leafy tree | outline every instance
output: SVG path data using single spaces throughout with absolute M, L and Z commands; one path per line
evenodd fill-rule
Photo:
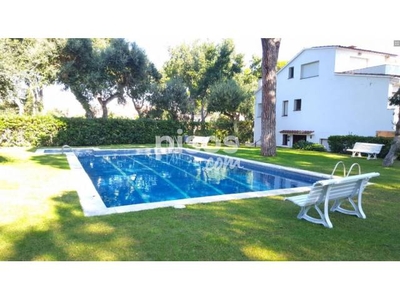
M 167 114 L 169 119 L 176 120 L 183 119 L 186 114 L 190 111 L 190 106 L 188 90 L 185 84 L 181 78 L 176 77 L 171 79 L 163 85 L 159 85 L 157 89 L 153 93 L 151 99 L 151 103 L 155 106 L 153 110 L 153 114 L 156 113 L 155 115 L 161 116 L 163 112 Z
M 58 80 L 71 90 L 84 109 L 88 118 L 94 118 L 93 102 L 98 102 L 102 109 L 102 118 L 108 118 L 108 104 L 116 98 L 120 104 L 126 103 L 126 94 L 132 97 L 133 101 L 143 93 L 143 82 L 148 81 L 148 77 L 152 75 L 157 76 L 155 68 L 148 60 L 143 50 L 138 47 L 135 43 L 130 44 L 123 39 L 111 39 L 102 43 L 98 39 L 96 42 L 97 47 L 94 46 L 94 41 L 90 39 L 68 39 L 66 46 L 62 54 L 62 65 Z
M 34 114 L 40 113 L 43 108 L 43 87 L 54 82 L 56 78 L 56 73 L 59 67 L 59 57 L 60 51 L 64 43 L 64 39 L 34 39 L 26 38 L 24 39 L 0 39 L 0 57 L 2 61 L 2 67 L 0 67 L 0 93 L 4 101 L 11 102 L 18 106 L 19 114 L 29 113 Z
M 233 130 L 236 136 L 238 136 L 238 124 L 242 109 L 248 109 L 244 106 L 245 101 L 248 97 L 249 93 L 239 86 L 236 81 L 232 79 L 227 80 L 218 82 L 210 87 L 210 92 L 208 98 L 208 112 L 219 112 L 224 115 L 230 118 L 233 125 Z
M 14 86 L 12 81 L 12 77 L 14 62 L 14 56 L 7 42 L 10 39 L 0 39 L 0 62 L 1 60 L 0 69 L 0 100 L 7 100 L 14 90 Z
M 200 83 L 205 74 L 208 67 L 215 54 L 215 44 L 208 42 L 199 43 L 201 42 L 197 40 L 190 45 L 186 44 L 182 44 L 174 48 L 170 48 L 169 51 L 170 59 L 164 65 L 163 70 L 167 78 L 179 77 L 183 80 L 189 91 L 189 102 L 192 103 L 193 110 L 191 112 L 193 121 L 196 107 L 199 107 L 200 99 Z
M 288 61 L 278 61 L 277 64 L 277 71 L 281 70 L 282 68 L 288 64 Z
M 201 101 L 201 119 L 203 123 L 206 116 L 205 114 L 206 110 L 206 97 L 209 90 L 212 85 L 221 80 L 225 80 L 232 79 L 235 75 L 241 73 L 243 66 L 243 54 L 236 55 L 235 51 L 235 47 L 233 41 L 229 39 L 225 39 L 227 40 L 223 40 L 222 44 L 218 45 L 216 49 L 216 55 L 214 61 L 210 64 L 200 82 L 199 89 L 199 94 Z
M 132 102 L 140 118 L 144 117 L 144 114 L 148 112 L 147 106 L 150 102 L 156 84 L 163 78 L 154 65 L 147 58 L 143 50 L 138 47 L 135 43 L 132 43 L 129 53 L 129 58 L 127 62 L 128 71 L 126 77 L 127 94 L 132 100 Z
M 383 166 L 387 167 L 393 165 L 394 161 L 397 157 L 399 152 L 400 152 L 400 108 L 398 111 L 398 120 L 396 124 L 395 135 L 394 139 L 392 143 L 389 151 L 383 161 Z M 391 105 L 395 105 L 400 106 L 400 87 L 395 94 L 389 99 Z
M 210 86 L 216 82 L 223 79 L 231 79 L 236 74 L 240 73 L 243 66 L 243 55 L 237 55 L 234 50 L 234 45 L 232 41 L 228 39 L 217 45 L 210 42 L 201 43 L 197 40 L 191 45 L 183 44 L 175 48 L 170 49 L 170 60 L 164 66 L 164 71 L 167 78 L 180 77 L 185 83 L 189 91 L 189 101 L 192 107 L 200 110 L 202 123 L 205 120 L 207 111 L 206 108 L 206 97 L 209 92 Z M 194 115 L 194 111 L 192 111 L 192 119 Z
M 262 104 L 261 127 L 261 154 L 264 156 L 276 156 L 276 136 L 275 132 L 276 128 L 276 69 L 281 39 L 279 38 L 261 38 L 263 56 L 262 57 Z
M 70 89 L 82 106 L 85 111 L 86 118 L 94 118 L 94 111 L 92 107 L 91 102 L 96 95 L 96 91 L 97 79 L 100 78 L 98 64 L 99 58 L 93 48 L 92 41 L 89 39 L 68 39 L 65 47 L 62 52 L 61 59 L 61 68 L 58 77 L 59 82 L 63 84 L 66 89 Z
M 251 71 L 257 78 L 261 78 L 262 76 L 262 72 L 261 65 L 262 59 L 259 57 L 255 55 L 253 55 L 250 63 L 250 67 Z M 277 71 L 281 70 L 284 66 L 288 64 L 288 61 L 278 61 L 277 64 Z

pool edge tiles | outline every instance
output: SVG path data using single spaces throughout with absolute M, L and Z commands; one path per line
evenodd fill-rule
M 133 204 L 121 206 L 106 207 L 104 203 L 92 182 L 89 176 L 84 169 L 75 153 L 71 152 L 64 153 L 69 163 L 76 188 L 84 215 L 88 217 L 106 215 L 118 213 L 134 212 L 153 209 L 186 205 L 246 199 L 263 197 L 305 192 L 309 191 L 310 186 L 251 192 L 200 197 L 172 200 L 139 204 Z M 282 170 L 286 170 L 306 175 L 322 177 L 328 177 L 329 175 L 320 173 L 285 167 L 244 159 L 239 159 L 239 161 L 247 162 L 262 166 L 267 166 Z M 141 148 L 136 151 L 133 149 L 119 149 L 112 153 L 116 154 L 129 152 L 133 154 L 142 153 L 168 153 L 178 150 L 175 148 L 167 150 L 166 148 Z M 216 157 L 227 157 L 227 156 L 199 151 L 184 149 L 184 151 L 193 154 L 210 155 Z M 106 151 L 113 151 L 109 150 L 95 149 L 94 154 L 100 155 Z
M 113 208 L 107 208 L 104 203 L 92 182 L 89 176 L 84 169 L 75 154 L 68 152 L 70 153 L 65 153 L 70 167 L 72 176 L 79 198 L 82 209 L 85 216 L 94 216 L 110 214 L 117 213 Z

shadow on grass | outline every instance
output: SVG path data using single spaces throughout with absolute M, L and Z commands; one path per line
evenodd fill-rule
M 181 210 L 167 208 L 97 217 L 84 217 L 79 202 L 77 192 L 69 191 L 50 200 L 53 211 L 51 215 L 43 217 L 43 221 L 37 226 L 26 225 L 23 229 L 19 227 L 13 229 L 8 226 L 0 228 L 1 240 L 10 246 L 1 256 L 1 260 L 16 261 L 50 260 L 57 261 L 245 261 L 249 260 L 262 261 L 315 261 L 400 260 L 400 247 L 397 241 L 398 228 L 389 228 L 391 224 L 385 225 L 387 215 L 371 214 L 371 218 L 364 220 L 336 213 L 330 215 L 335 229 L 327 229 L 322 226 L 295 219 L 299 209 L 291 203 L 281 201 L 281 197 L 276 197 L 193 205 Z M 371 208 L 373 204 L 366 206 L 367 215 Z
M 2 163 L 6 163 L 13 162 L 13 159 L 10 158 L 6 156 L 1 156 L 0 154 L 0 164 Z
M 63 195 L 53 197 L 51 201 L 54 211 L 51 215 L 43 216 L 43 221 L 38 226 L 31 226 L 28 224 L 11 229 L 10 226 L 0 228 L 0 234 L 4 243 L 13 245 L 1 255 L 1 260 L 14 261 L 89 261 L 122 260 L 124 256 L 119 257 L 118 252 L 119 244 L 121 237 L 112 234 L 115 230 L 114 226 L 108 224 L 100 219 L 84 217 L 78 200 L 78 196 L 76 192 L 71 191 L 61 194 Z
M 49 166 L 60 169 L 66 169 L 64 170 L 70 169 L 69 164 L 65 156 L 63 155 L 39 155 L 37 156 L 31 156 L 30 160 L 38 164 L 43 165 Z

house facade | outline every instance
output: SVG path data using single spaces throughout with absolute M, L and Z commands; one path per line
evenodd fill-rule
M 390 106 L 388 100 L 397 90 L 400 86 L 400 65 L 397 55 L 351 47 L 337 46 L 323 46 L 304 49 L 298 54 L 284 67 L 277 74 L 276 103 L 276 136 L 277 146 L 292 147 L 294 143 L 303 140 L 324 145 L 328 149 L 327 139 L 332 135 L 346 135 L 351 134 L 363 136 L 375 136 L 378 131 L 393 131 L 398 114 L 398 107 Z M 254 132 L 254 141 L 259 143 L 261 136 L 262 91 L 260 86 L 256 92 Z

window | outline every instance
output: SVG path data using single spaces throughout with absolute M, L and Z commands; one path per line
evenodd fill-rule
M 259 103 L 257 106 L 257 117 L 259 117 L 259 119 L 262 115 L 262 103 Z
M 289 138 L 288 140 L 288 135 L 286 134 L 281 135 L 283 136 L 282 145 L 287 146 L 288 144 Z
M 289 101 L 285 100 L 284 102 L 283 100 L 283 106 L 282 110 L 283 110 L 282 116 L 288 116 L 288 105 Z
M 300 99 L 295 99 L 294 102 L 294 111 L 301 111 L 301 104 L 302 100 Z
M 319 61 L 314 62 L 301 65 L 301 79 L 302 79 L 319 76 Z
M 289 67 L 288 79 L 294 78 L 294 67 Z

